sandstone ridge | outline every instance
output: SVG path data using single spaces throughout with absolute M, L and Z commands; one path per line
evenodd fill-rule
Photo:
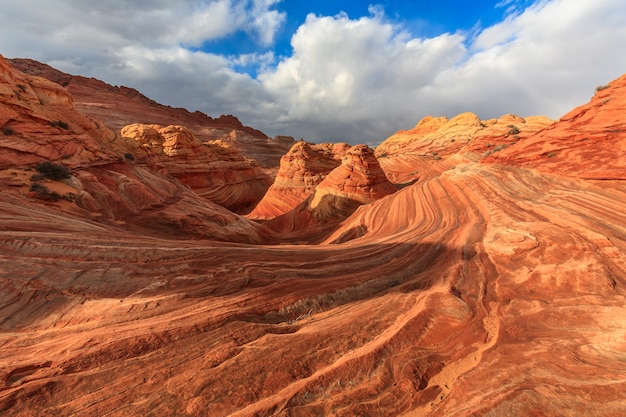
M 626 416 L 626 229 L 623 132 L 624 76 L 597 92 L 591 101 L 556 121 L 509 115 L 488 121 L 471 114 L 422 120 L 413 131 L 399 132 L 374 151 L 363 145 L 333 147 L 279 140 L 286 148 L 274 190 L 257 214 L 278 215 L 259 224 L 203 198 L 165 170 L 167 163 L 193 166 L 205 157 L 240 163 L 237 141 L 212 142 L 182 120 L 136 124 L 124 137 L 79 111 L 76 98 L 56 83 L 15 71 L 0 57 L 0 366 L 0 413 L 4 416 L 262 416 L 427 416 L 431 417 L 554 416 Z M 276 202 L 290 191 L 298 198 L 281 207 Z M 276 146 L 261 138 L 256 153 L 263 155 L 262 146 Z M 54 170 L 41 170 L 41 162 L 53 163 Z M 104 103 L 94 88 L 93 102 Z

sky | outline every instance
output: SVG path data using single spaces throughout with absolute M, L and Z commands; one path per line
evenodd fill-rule
M 400 129 L 409 129 L 427 115 L 451 117 L 470 110 L 484 120 L 511 113 L 521 116 L 546 115 L 556 119 L 590 99 L 596 88 L 626 73 L 626 0 L 438 0 L 335 1 L 273 0 L 0 0 L 0 54 L 8 58 L 32 58 L 71 74 L 98 78 L 108 83 L 133 87 L 162 104 L 205 112 L 211 116 L 234 114 L 244 123 L 272 135 L 287 135 L 315 142 L 340 142 L 377 144 Z

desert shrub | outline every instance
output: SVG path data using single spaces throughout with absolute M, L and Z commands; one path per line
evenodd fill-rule
M 601 91 L 605 89 L 609 88 L 609 85 L 599 85 L 601 86 L 597 86 L 595 90 L 597 92 Z
M 454 142 L 457 140 L 455 138 L 451 138 L 450 141 L 450 142 Z
M 69 129 L 69 125 L 67 123 L 60 120 L 58 120 L 50 123 L 51 126 L 56 127 L 63 128 L 61 129 L 67 130 Z
M 131 160 L 131 161 L 135 159 L 134 155 L 132 153 L 128 152 L 129 153 L 125 153 L 124 156 L 127 160 Z
M 521 132 L 520 130 L 517 126 L 513 125 L 509 125 L 507 126 L 511 129 L 508 132 L 509 135 L 516 135 L 520 133 Z
M 17 87 L 23 92 L 27 91 L 26 90 L 26 86 L 22 84 L 16 84 Z
M 4 127 L 2 128 L 2 132 L 5 136 L 9 136 L 15 134 L 14 130 L 10 127 Z
M 66 166 L 58 164 L 53 163 L 48 161 L 45 161 L 35 165 L 35 169 L 39 174 L 34 175 L 31 179 L 36 180 L 46 178 L 53 180 L 63 180 L 69 178 L 71 174 L 70 170 Z
M 35 192 L 39 194 L 49 194 L 50 192 L 48 188 L 44 185 L 37 182 L 33 182 L 30 187 L 30 191 Z
M 551 152 L 546 155 L 549 158 L 555 157 L 556 155 L 556 153 L 555 152 Z
M 48 187 L 38 182 L 33 182 L 30 187 L 30 191 L 36 193 L 37 197 L 43 200 L 47 200 L 58 201 L 62 199 L 70 202 L 74 202 L 76 197 L 75 193 L 69 193 L 62 195 L 55 191 L 50 191 Z
M 483 158 L 488 156 L 492 154 L 500 151 L 503 149 L 504 149 L 510 145 L 507 144 L 500 144 L 491 149 L 483 154 Z

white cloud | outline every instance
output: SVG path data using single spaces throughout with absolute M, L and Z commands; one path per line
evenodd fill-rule
M 11 57 L 29 57 L 48 62 L 67 72 L 97 77 L 114 84 L 129 85 L 166 104 L 202 110 L 212 115 L 231 113 L 269 134 L 288 134 L 313 140 L 341 140 L 376 143 L 399 129 L 409 128 L 427 114 L 452 116 L 463 111 L 474 111 L 484 119 L 512 112 L 520 115 L 545 114 L 554 118 L 587 101 L 595 88 L 626 72 L 626 3 L 622 0 L 542 0 L 525 9 L 528 0 L 503 0 L 499 6 L 512 11 L 502 23 L 470 33 L 445 34 L 431 38 L 416 38 L 387 19 L 381 7 L 370 7 L 370 16 L 353 20 L 345 14 L 329 17 L 310 15 L 292 37 L 292 55 L 278 58 L 266 48 L 257 53 L 235 56 L 222 56 L 185 49 L 241 30 L 247 33 L 261 45 L 271 45 L 286 16 L 277 10 L 280 0 L 151 1 L 149 7 L 130 0 L 89 1 L 81 0 L 56 0 L 53 5 L 35 0 L 23 0 L 5 5 L 0 9 L 0 54 Z M 257 66 L 258 79 L 236 72 L 235 68 Z

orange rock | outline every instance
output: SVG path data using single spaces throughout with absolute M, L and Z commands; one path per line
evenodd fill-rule
M 142 121 L 163 126 L 174 125 L 181 125 L 189 128 L 201 142 L 221 140 L 233 146 L 247 158 L 256 160 L 262 168 L 267 169 L 267 173 L 273 176 L 279 164 L 280 158 L 294 142 L 269 139 L 263 132 L 242 124 L 234 115 L 224 115 L 214 118 L 198 111 L 190 112 L 186 109 L 164 106 L 146 97 L 134 89 L 122 86 L 118 87 L 110 85 L 96 79 L 66 74 L 49 66 L 30 59 L 11 59 L 11 64 L 25 73 L 43 77 L 61 85 L 71 94 L 76 106 L 81 113 L 102 121 L 114 131 L 118 132 L 125 126 Z
M 401 162 L 401 170 L 419 170 L 419 180 L 392 194 L 371 150 L 363 145 L 348 149 L 339 165 L 318 182 L 314 193 L 291 211 L 273 220 L 280 235 L 202 198 L 170 176 L 153 169 L 149 163 L 76 158 L 69 179 L 39 181 L 56 193 L 75 193 L 75 201 L 41 199 L 28 190 L 33 172 L 22 161 L 53 152 L 38 129 L 59 118 L 78 130 L 78 117 L 69 103 L 41 104 L 20 73 L 5 72 L 0 83 L 0 114 L 23 131 L 0 134 L 0 157 L 10 168 L 0 168 L 0 414 L 7 417 L 128 415 L 183 416 L 354 416 L 361 415 L 449 417 L 517 415 L 524 416 L 626 416 L 626 242 L 626 192 L 622 179 L 588 180 L 584 176 L 617 178 L 622 166 L 621 78 L 586 105 L 532 136 L 524 133 L 549 121 L 509 116 L 484 122 L 469 143 L 509 141 L 512 123 L 520 129 L 518 142 L 483 159 L 480 146 L 442 154 L 440 161 L 423 154 L 423 144 L 414 155 L 389 154 L 380 161 Z M 182 128 L 143 127 L 139 142 L 111 141 L 94 133 L 66 133 L 64 143 L 94 146 L 93 154 L 107 155 L 117 146 L 160 161 L 191 159 L 195 140 Z M 229 160 L 231 141 L 201 142 L 215 158 Z M 549 162 L 558 157 L 537 158 L 539 150 L 560 143 L 571 159 Z M 293 155 L 291 173 L 282 184 L 308 183 L 296 175 L 308 162 Z M 14 153 L 17 138 L 30 141 L 28 150 Z M 171 155 L 153 152 L 168 141 Z M 299 144 L 301 156 L 319 153 Z M 457 125 L 474 126 L 465 115 Z M 46 136 L 54 145 L 61 143 L 56 135 Z M 616 155 L 609 160 L 602 144 Z M 591 136 L 575 140 L 579 132 Z
M 219 141 L 203 143 L 188 129 L 182 126 L 172 126 L 162 127 L 158 125 L 133 124 L 124 127 L 120 133 L 132 147 L 136 148 L 132 153 L 135 160 L 146 163 L 154 169 L 164 171 L 173 176 L 192 189 L 196 194 L 238 213 L 249 212 L 260 200 L 269 186 L 270 179 L 254 162 L 246 158 L 231 146 Z
M 388 181 L 377 160 L 372 149 L 365 145 L 355 145 L 346 151 L 341 161 L 341 165 L 331 171 L 315 188 L 314 193 L 292 210 L 265 223 L 269 228 L 282 235 L 283 239 L 293 239 L 316 242 L 322 240 L 337 223 L 348 216 L 361 205 L 371 203 L 394 192 L 398 189 Z
M 575 109 L 563 116 L 559 121 L 510 147 L 492 155 L 484 162 L 530 167 L 543 171 L 581 178 L 602 180 L 611 179 L 626 179 L 626 122 L 622 116 L 626 110 L 626 76 L 622 76 L 609 84 L 598 89 L 590 102 Z
M 314 193 L 317 185 L 325 178 L 328 173 L 341 164 L 341 159 L 350 145 L 345 144 L 326 144 L 314 145 L 299 140 L 281 159 L 280 168 L 274 182 L 256 208 L 246 217 L 257 220 L 268 220 L 284 214 L 293 209 Z

